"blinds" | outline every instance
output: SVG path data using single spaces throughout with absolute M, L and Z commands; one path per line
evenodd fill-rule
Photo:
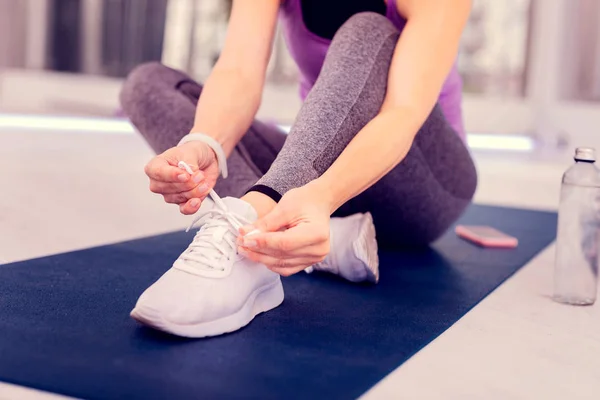
M 161 60 L 166 16 L 167 0 L 50 0 L 48 11 L 48 45 L 46 57 L 46 66 L 53 70 L 99 74 L 117 77 L 123 77 L 138 64 L 149 61 L 157 61 Z
M 102 60 L 105 74 L 112 76 L 124 76 L 138 64 L 149 61 L 161 61 L 167 6 L 167 0 L 104 0 L 102 10 L 103 14 L 102 35 Z

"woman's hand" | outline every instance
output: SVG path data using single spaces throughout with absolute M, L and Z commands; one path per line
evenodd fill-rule
M 163 195 L 164 199 L 167 203 L 178 204 L 181 212 L 185 214 L 193 214 L 198 211 L 201 203 L 215 184 L 219 175 L 219 169 L 215 153 L 205 142 L 193 141 L 170 149 L 152 159 L 145 167 L 145 172 L 150 179 L 149 187 L 152 192 Z M 186 162 L 194 172 L 191 176 L 177 166 L 180 161 Z
M 242 236 L 238 238 L 238 251 L 247 258 L 264 264 L 271 270 L 284 276 L 289 276 L 323 260 L 329 252 L 329 238 L 330 206 L 323 194 L 315 185 L 309 184 L 303 187 L 292 190 L 286 193 L 272 211 L 251 225 L 241 229 Z M 246 234 L 258 229 L 259 233 L 247 235 Z

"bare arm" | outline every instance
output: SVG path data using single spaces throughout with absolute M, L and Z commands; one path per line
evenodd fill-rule
M 212 136 L 220 143 L 228 156 L 251 124 L 260 105 L 268 61 L 271 51 L 280 0 L 234 0 L 227 34 L 223 50 L 220 57 L 205 84 L 197 108 L 194 126 L 191 132 L 200 132 Z
M 400 13 L 406 17 L 407 23 L 396 46 L 388 78 L 388 91 L 379 114 L 359 132 L 329 169 L 313 183 L 325 189 L 319 192 L 327 194 L 332 211 L 371 186 L 392 169 L 406 156 L 418 131 L 435 105 L 444 82 L 451 69 L 457 53 L 461 34 L 469 15 L 471 0 L 398 0 L 397 5 Z M 369 160 L 358 164 L 356 160 Z

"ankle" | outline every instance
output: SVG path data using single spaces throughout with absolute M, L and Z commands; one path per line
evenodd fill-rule
M 262 193 L 258 192 L 249 192 L 240 199 L 250 204 L 254 208 L 257 213 L 258 217 L 260 218 L 268 213 L 275 207 L 277 203 L 272 199 L 266 195 Z

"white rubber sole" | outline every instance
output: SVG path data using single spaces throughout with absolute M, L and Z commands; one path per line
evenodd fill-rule
M 366 280 L 373 283 L 377 283 L 379 279 L 379 269 L 378 246 L 377 246 L 375 229 L 372 217 L 370 213 L 366 213 L 362 215 L 359 227 L 359 231 L 356 239 L 352 244 L 355 256 L 363 263 L 363 266 L 366 273 Z
M 148 307 L 137 306 L 131 311 L 130 316 L 137 321 L 153 328 L 179 336 L 193 338 L 199 338 L 219 335 L 235 331 L 247 325 L 259 314 L 275 308 L 283 302 L 284 298 L 283 287 L 279 276 L 275 281 L 254 291 L 249 297 L 240 310 L 233 314 L 213 321 L 194 324 L 184 325 L 173 323 L 162 318 L 157 311 Z

